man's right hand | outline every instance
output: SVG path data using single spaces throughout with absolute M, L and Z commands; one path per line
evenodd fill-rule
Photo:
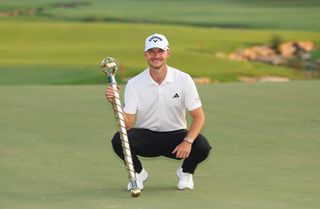
M 106 90 L 105 94 L 107 101 L 111 102 L 111 104 L 114 100 L 115 96 L 114 91 L 117 91 L 120 95 L 120 90 L 119 86 L 117 86 L 117 90 L 114 90 L 112 86 L 110 85 L 109 85 Z

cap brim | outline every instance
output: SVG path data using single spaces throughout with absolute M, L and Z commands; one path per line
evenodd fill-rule
M 156 48 L 161 49 L 165 51 L 166 51 L 170 48 L 166 47 L 156 46 L 148 46 L 150 47 L 146 47 L 145 50 L 146 51 L 150 50 L 148 49 Z

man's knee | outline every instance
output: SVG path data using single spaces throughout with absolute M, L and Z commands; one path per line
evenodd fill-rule
M 198 154 L 199 155 L 203 156 L 204 159 L 207 158 L 212 148 L 208 141 L 203 135 L 199 135 L 197 141 L 196 139 L 195 143 L 196 141 L 195 146 L 194 148 L 197 150 L 195 150 Z
M 111 141 L 114 151 L 117 153 L 121 151 L 122 153 L 122 146 L 119 132 L 117 132 L 113 137 Z

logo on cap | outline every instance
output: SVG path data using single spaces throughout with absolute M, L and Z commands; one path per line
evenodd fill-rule
M 153 41 L 154 42 L 156 43 L 158 40 L 162 41 L 162 38 L 161 38 L 157 36 L 151 36 L 153 37 L 149 38 L 149 42 Z

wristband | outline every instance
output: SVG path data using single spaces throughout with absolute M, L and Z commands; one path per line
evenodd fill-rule
M 193 144 L 193 142 L 194 140 L 190 138 L 184 138 L 184 141 L 188 142 L 189 144 Z

